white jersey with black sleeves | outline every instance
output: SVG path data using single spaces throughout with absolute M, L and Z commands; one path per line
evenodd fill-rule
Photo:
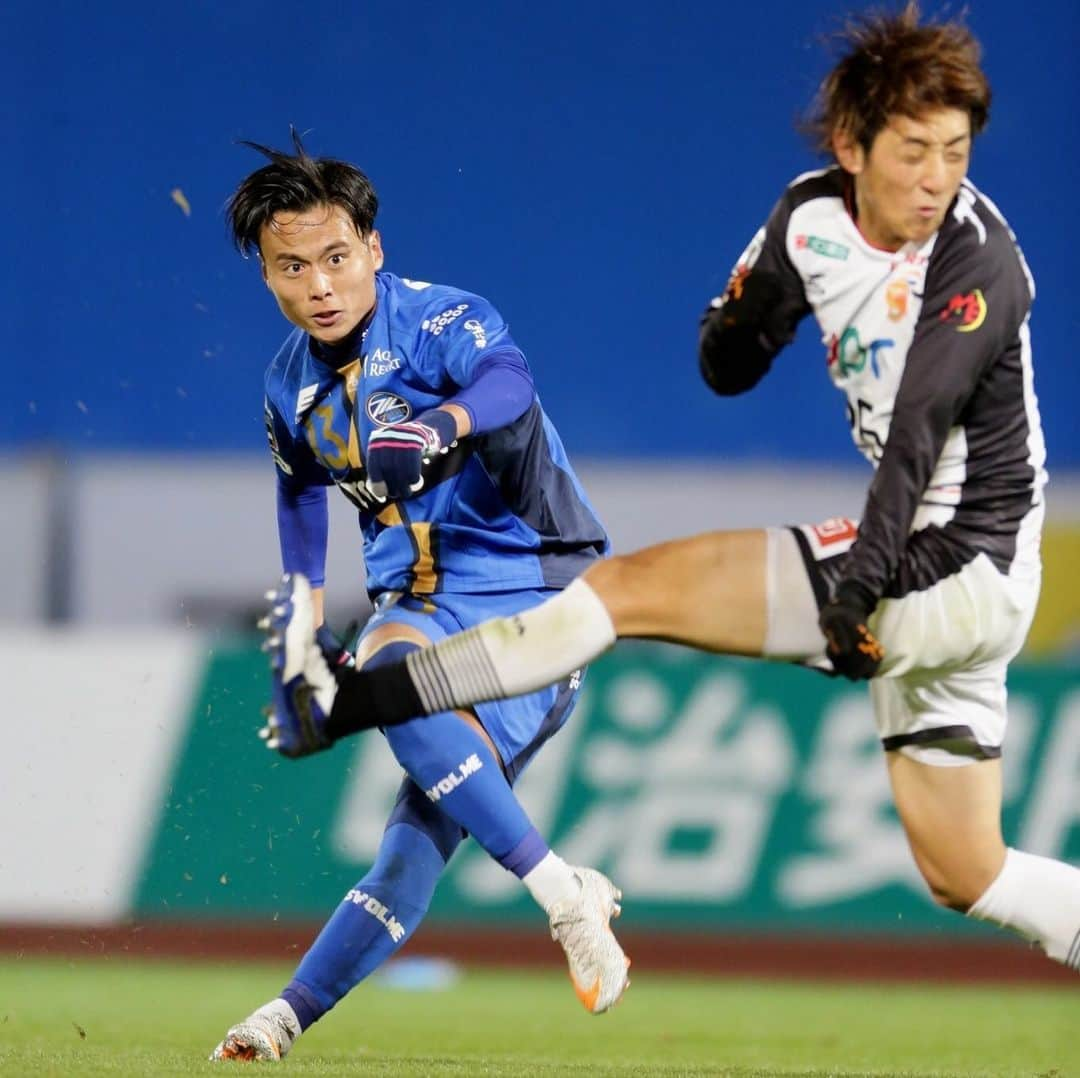
M 789 187 L 736 265 L 733 282 L 761 268 L 780 281 L 783 293 L 772 324 L 782 327 L 776 350 L 792 339 L 797 321 L 812 311 L 820 326 L 829 375 L 846 397 L 847 416 L 856 447 L 877 467 L 845 574 L 880 596 L 896 596 L 931 586 L 984 552 L 1003 574 L 1037 576 L 1045 450 L 1033 383 L 1028 318 L 1035 285 L 1014 236 L 995 206 L 965 179 L 939 231 L 925 243 L 892 252 L 873 247 L 861 234 L 850 210 L 850 181 L 839 168 L 800 175 Z

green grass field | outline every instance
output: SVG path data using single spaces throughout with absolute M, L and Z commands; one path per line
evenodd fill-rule
M 358 989 L 303 1037 L 279 1071 L 297 1075 L 506 1075 L 895 1075 L 1080 1075 L 1080 989 L 1040 989 L 1012 986 L 963 987 L 785 984 L 664 977 L 635 972 L 633 987 L 615 1012 L 594 1018 L 582 1012 L 564 976 L 557 973 L 467 971 L 456 985 L 444 991 L 410 992 L 370 983 Z M 280 989 L 292 970 L 274 965 L 223 965 L 0 958 L 0 1075 L 193 1075 L 232 1072 L 244 1064 L 211 1064 L 205 1059 L 226 1028 Z

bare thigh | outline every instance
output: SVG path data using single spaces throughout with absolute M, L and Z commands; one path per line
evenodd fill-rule
M 895 751 L 886 754 L 893 794 L 914 858 L 936 901 L 951 908 L 966 911 L 983 894 L 1002 869 L 1006 853 L 1000 826 L 1002 787 L 1000 759 L 985 760 L 958 766 L 937 766 L 923 763 Z
M 709 651 L 754 656 L 762 655 L 766 630 L 766 531 L 760 530 L 712 532 L 660 544 L 597 563 L 587 571 L 585 579 L 602 600 L 620 637 L 647 637 L 666 640 Z

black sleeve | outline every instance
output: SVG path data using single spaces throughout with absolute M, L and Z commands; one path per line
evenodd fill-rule
M 947 237 L 943 234 L 927 271 L 924 300 L 893 407 L 885 446 L 867 497 L 857 540 L 851 551 L 847 575 L 880 598 L 896 570 L 914 518 L 950 432 L 983 377 L 1014 342 L 1030 307 L 1031 291 L 1010 235 L 1003 225 L 982 237 L 969 225 Z
M 699 340 L 699 365 L 705 381 L 716 392 L 723 395 L 734 395 L 750 389 L 766 374 L 775 355 L 793 339 L 798 323 L 810 310 L 800 277 L 788 257 L 786 247 L 786 233 L 792 207 L 789 192 L 775 206 L 765 226 L 760 229 L 736 264 L 723 294 L 712 300 L 701 320 Z

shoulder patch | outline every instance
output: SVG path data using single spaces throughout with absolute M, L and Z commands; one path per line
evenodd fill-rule
M 939 315 L 940 321 L 953 323 L 958 332 L 970 333 L 980 328 L 984 322 L 988 311 L 988 306 L 981 289 L 975 289 L 970 292 L 953 295 Z

